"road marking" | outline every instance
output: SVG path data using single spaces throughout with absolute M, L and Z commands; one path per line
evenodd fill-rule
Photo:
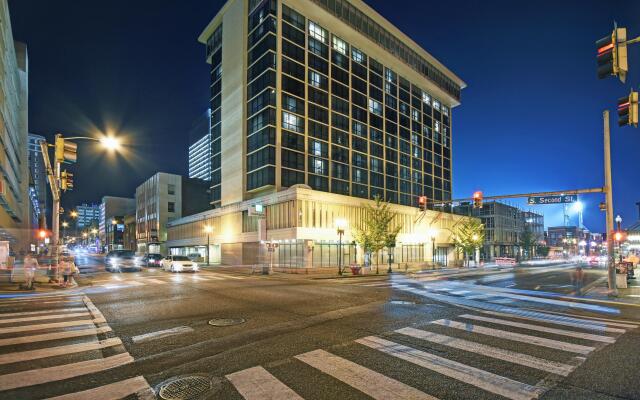
M 380 283 L 375 283 L 361 284 L 358 286 L 369 287 L 384 287 L 389 286 L 392 284 L 389 282 L 382 282 Z
M 40 303 L 43 304 L 51 304 L 70 303 L 77 303 L 82 301 L 83 300 L 79 298 L 76 300 L 71 300 L 53 301 L 47 301 Z
M 465 314 L 458 317 L 496 324 L 526 329 L 536 331 L 583 339 L 608 343 L 613 343 L 617 340 L 612 337 L 580 332 L 546 327 L 538 325 L 529 324 L 506 320 L 473 315 Z
M 587 354 L 596 349 L 593 347 L 580 345 L 539 337 L 501 330 L 465 323 L 458 322 L 445 319 L 430 322 L 432 323 L 443 326 L 486 335 L 545 347 L 581 354 Z
M 315 350 L 310 352 L 294 356 L 299 360 L 351 386 L 375 399 L 386 400 L 422 399 L 431 400 L 435 400 L 435 398 L 414 388 L 396 380 L 340 357 L 334 355 L 323 350 Z
M 134 336 L 131 338 L 134 343 L 140 343 L 148 341 L 176 335 L 184 333 L 194 332 L 193 328 L 186 326 L 181 326 L 174 328 L 153 332 L 150 333 Z
M 0 365 L 26 361 L 50 357 L 101 349 L 116 346 L 122 344 L 121 340 L 118 338 L 111 338 L 103 341 L 95 341 L 84 343 L 60 346 L 20 352 L 8 353 L 0 355 Z
M 598 323 L 625 328 L 632 329 L 637 329 L 640 325 L 638 322 L 621 319 L 611 319 L 598 317 L 594 317 L 581 315 L 577 316 L 574 314 L 565 313 L 553 311 L 546 311 L 546 313 L 557 315 L 562 315 L 566 316 L 589 323 Z
M 544 389 L 540 387 L 529 385 L 464 364 L 380 338 L 373 336 L 358 339 L 356 342 L 428 369 L 438 373 L 496 394 L 515 400 L 528 400 L 538 397 Z
M 77 312 L 87 310 L 83 307 L 74 307 L 72 308 L 60 308 L 44 310 L 37 311 L 23 312 L 4 313 L 0 313 L 0 318 L 9 317 L 16 317 L 30 315 L 47 314 L 51 314 L 69 312 Z M 4 320 L 0 319 L 0 323 Z
M 551 373 L 563 376 L 568 376 L 576 367 L 569 365 L 528 355 L 469 341 L 422 330 L 407 327 L 394 331 L 396 332 L 405 335 L 450 347 L 479 354 L 512 363 L 521 365 Z
M 83 317 L 90 316 L 90 312 L 84 311 L 86 312 L 82 312 L 63 314 L 46 315 L 38 316 L 20 317 L 16 318 L 4 319 L 0 319 L 0 324 L 35 321 L 43 320 L 58 319 L 70 318 L 77 317 Z
M 208 281 L 209 279 L 209 277 L 200 276 L 194 275 L 193 277 L 192 275 L 192 280 L 197 281 Z
M 552 320 L 544 318 L 538 317 L 524 316 L 513 314 L 492 311 L 478 310 L 480 312 L 484 314 L 498 316 L 515 318 L 536 321 L 552 324 L 568 326 L 596 331 L 616 333 L 623 333 L 627 330 L 620 328 L 614 328 L 599 324 L 595 321 L 575 322 L 565 321 L 554 319 Z
M 124 398 L 131 395 L 138 395 L 138 398 L 155 398 L 155 395 L 150 397 L 153 391 L 143 376 L 137 376 L 132 378 L 79 392 L 49 398 L 49 400 L 83 400 L 87 399 L 98 400 L 115 400 Z
M 227 274 L 209 274 L 206 276 L 212 276 L 221 277 L 225 279 L 227 278 L 231 279 L 242 280 L 247 279 L 244 277 L 240 277 Z
M 15 338 L 0 339 L 0 346 L 16 345 L 28 343 L 63 339 L 79 337 L 102 334 L 112 330 L 108 325 L 103 327 L 75 330 L 73 330 L 35 335 L 15 337 Z
M 0 301 L 0 306 L 13 306 L 17 304 L 24 305 L 29 304 L 29 305 L 41 303 L 61 302 L 70 301 L 81 299 L 82 293 L 77 295 L 53 296 L 40 296 L 36 298 L 22 298 L 14 300 L 4 301 Z
M 199 277 L 200 279 L 213 280 L 225 280 L 225 278 L 220 276 L 214 275 L 205 275 Z M 195 276 L 194 277 L 195 279 Z
M 239 393 L 247 400 L 302 400 L 304 399 L 267 371 L 262 366 L 258 366 L 226 375 L 226 377 L 234 386 Z
M 145 280 L 151 283 L 160 285 L 161 284 L 167 284 L 168 282 L 153 278 L 149 278 Z
M 128 353 L 121 353 L 116 355 L 104 358 L 90 360 L 44 368 L 24 371 L 8 374 L 0 375 L 0 390 L 7 390 L 25 387 L 72 378 L 79 376 L 91 374 L 128 364 L 134 361 L 133 357 Z
M 94 320 L 73 320 L 75 321 L 70 321 L 51 323 L 40 324 L 9 327 L 0 328 L 0 334 L 23 332 L 42 330 L 48 329 L 63 328 L 75 326 L 89 325 L 93 325 L 96 323 L 103 322 L 101 319 L 100 321 Z

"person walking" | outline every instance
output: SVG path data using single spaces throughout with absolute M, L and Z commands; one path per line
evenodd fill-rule
M 35 272 L 38 267 L 38 262 L 31 252 L 26 254 L 23 260 L 23 269 L 25 281 L 24 286 L 25 290 L 33 290 L 34 288 L 33 283 Z
M 584 272 L 581 266 L 577 266 L 572 275 L 572 280 L 574 285 L 575 291 L 575 295 L 580 296 L 582 295 L 582 288 L 584 284 Z
M 72 285 L 72 277 L 75 270 L 75 266 L 73 260 L 68 257 L 63 257 L 60 262 L 60 268 L 62 272 L 63 276 L 63 282 L 62 286 L 66 287 Z

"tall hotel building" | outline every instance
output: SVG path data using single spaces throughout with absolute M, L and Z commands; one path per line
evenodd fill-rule
M 366 4 L 358 0 L 229 0 L 198 38 L 206 47 L 206 60 L 211 66 L 211 181 L 213 210 L 171 222 L 168 241 L 174 252 L 187 252 L 206 244 L 205 224 L 214 227 L 212 254 L 218 254 L 223 264 L 259 262 L 264 241 L 279 240 L 277 262 L 284 266 L 313 267 L 335 265 L 337 251 L 336 218 L 345 218 L 351 228 L 361 225 L 364 205 L 378 195 L 393 204 L 401 225 L 396 262 L 449 261 L 452 251 L 448 229 L 459 217 L 433 211 L 425 218 L 418 218 L 418 197 L 424 195 L 433 201 L 451 199 L 451 111 L 459 102 L 464 82 Z M 347 245 L 345 252 L 345 262 L 361 260 L 355 245 Z M 255 218 L 249 210 L 258 203 L 266 207 L 266 219 Z M 425 232 L 438 228 L 436 255 Z M 351 241 L 348 227 L 346 242 Z

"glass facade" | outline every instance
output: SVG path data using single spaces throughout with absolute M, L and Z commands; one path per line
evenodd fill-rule
M 222 66 L 222 24 L 215 31 L 207 43 L 207 50 L 211 57 L 211 66 L 210 107 L 211 111 L 210 118 L 210 124 L 211 128 L 209 133 L 211 161 L 210 169 L 211 183 L 211 203 L 214 208 L 219 207 L 221 202 L 221 100 Z
M 283 4 L 279 24 L 275 0 L 261 2 L 249 15 L 247 91 L 247 191 L 276 184 L 276 131 L 280 134 L 281 147 L 280 161 L 281 185 L 285 188 L 302 182 L 317 190 L 371 199 L 378 195 L 393 203 L 416 206 L 418 197 L 424 195 L 436 201 L 451 198 L 451 109 L 430 94 L 340 37 Z M 276 55 L 278 27 L 282 32 L 281 52 Z M 280 76 L 280 90 L 276 91 L 276 73 Z M 276 56 L 280 62 L 280 71 L 276 70 Z M 280 120 L 280 132 L 275 128 Z

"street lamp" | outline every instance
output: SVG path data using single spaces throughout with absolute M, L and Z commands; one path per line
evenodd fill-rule
M 206 253 L 207 265 L 211 264 L 210 263 L 210 233 L 214 232 L 213 231 L 213 227 L 209 225 L 207 225 L 204 227 L 204 231 L 207 235 L 207 244 Z
M 70 213 L 70 217 L 73 218 L 77 218 L 78 216 L 78 212 L 76 210 L 72 210 Z
M 65 238 L 66 234 L 66 229 L 69 225 L 68 222 L 64 221 L 62 222 L 63 232 L 63 238 L 62 242 L 64 243 Z
M 339 237 L 338 254 L 338 274 L 342 276 L 342 239 L 347 225 L 347 221 L 342 218 L 338 218 L 335 222 L 337 233 Z
M 434 266 L 435 269 L 435 243 L 438 231 L 434 228 L 430 228 L 428 232 L 430 238 L 432 243 L 432 263 Z
M 622 219 L 620 215 L 617 215 L 615 219 L 615 221 L 617 225 L 617 230 L 620 231 L 621 231 L 621 225 Z

